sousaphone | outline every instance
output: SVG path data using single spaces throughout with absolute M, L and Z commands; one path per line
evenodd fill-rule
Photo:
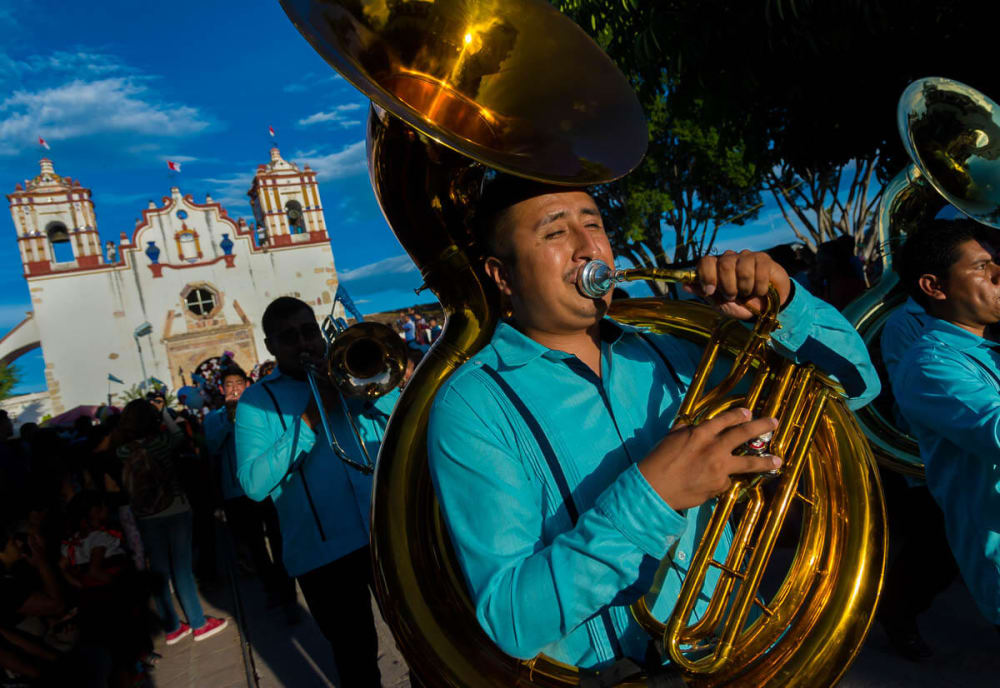
M 886 185 L 875 222 L 881 253 L 882 272 L 879 281 L 868 291 L 845 308 L 844 315 L 858 330 L 865 341 L 882 379 L 883 392 L 877 400 L 856 413 L 880 463 L 901 473 L 922 477 L 925 470 L 916 442 L 894 419 L 892 392 L 882 362 L 880 339 L 884 325 L 893 312 L 905 303 L 907 295 L 893 266 L 893 251 L 899 247 L 907 234 L 935 217 L 949 204 L 970 218 L 990 227 L 1000 228 L 1000 107 L 974 88 L 953 80 L 937 77 L 916 80 L 904 90 L 897 107 L 897 124 L 904 147 L 912 162 Z
M 500 313 L 499 295 L 482 269 L 483 251 L 468 228 L 485 179 L 495 170 L 555 184 L 578 186 L 606 183 L 633 170 L 646 150 L 648 125 L 629 83 L 586 33 L 542 0 L 281 0 L 289 17 L 320 55 L 372 101 L 367 134 L 370 180 L 388 223 L 448 315 L 443 332 L 409 382 L 389 422 L 376 468 L 371 537 L 377 593 L 383 615 L 415 678 L 423 685 L 448 687 L 577 686 L 586 672 L 542 656 L 523 662 L 501 652 L 479 627 L 436 500 L 427 467 L 426 432 L 433 397 L 449 375 L 489 341 Z M 614 312 L 621 320 L 695 340 L 706 346 L 706 359 L 698 374 L 704 381 L 715 362 L 733 361 L 732 386 L 693 385 L 681 411 L 694 423 L 741 403 L 780 417 L 775 441 L 787 452 L 780 476 L 764 481 L 738 477 L 715 511 L 712 529 L 717 537 L 739 513 L 735 544 L 725 563 L 706 555 L 714 546 L 708 535 L 695 553 L 683 596 L 689 601 L 709 566 L 725 571 L 708 613 L 692 623 L 686 602 L 668 619 L 652 618 L 653 600 L 636 599 L 635 614 L 692 685 L 833 685 L 851 663 L 869 628 L 880 588 L 885 552 L 885 518 L 874 460 L 835 382 L 807 366 L 796 366 L 776 354 L 768 342 L 777 304 L 774 298 L 752 331 L 699 304 L 640 299 Z M 763 581 L 771 554 L 785 532 L 799 543 L 787 548 L 788 573 Z M 690 279 L 690 274 L 660 272 L 645 277 Z M 647 685 L 644 678 L 621 685 Z

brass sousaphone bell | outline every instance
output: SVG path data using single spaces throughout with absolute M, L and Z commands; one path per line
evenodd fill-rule
M 584 32 L 542 0 L 281 0 L 288 16 L 321 56 L 373 101 L 368 123 L 368 163 L 373 187 L 389 225 L 446 311 L 446 327 L 409 382 L 389 421 L 376 471 L 371 540 L 380 609 L 419 684 L 452 687 L 577 686 L 584 672 L 541 655 L 524 662 L 501 652 L 479 627 L 436 500 L 427 465 L 426 432 L 433 397 L 449 375 L 490 340 L 500 312 L 499 295 L 483 271 L 483 249 L 468 228 L 485 180 L 495 170 L 556 184 L 579 186 L 609 182 L 633 170 L 645 153 L 648 126 L 628 81 Z M 792 365 L 769 348 L 767 327 L 752 332 L 700 304 L 642 299 L 614 311 L 619 320 L 692 339 L 708 347 L 698 377 L 704 381 L 715 361 L 736 360 L 729 386 L 693 385 L 681 409 L 695 423 L 742 402 L 782 419 L 775 438 L 791 454 L 773 488 L 740 478 L 720 501 L 712 530 L 695 555 L 684 594 L 688 597 L 709 566 L 726 572 L 703 619 L 690 623 L 687 603 L 670 619 L 652 619 L 636 606 L 643 626 L 667 648 L 691 685 L 833 685 L 849 666 L 871 623 L 884 564 L 884 510 L 871 452 L 833 382 L 809 368 Z M 787 513 L 801 508 L 801 535 L 785 580 L 766 599 L 757 587 Z M 726 562 L 711 561 L 711 538 L 725 530 L 734 508 L 751 515 L 735 528 L 740 543 Z M 663 279 L 667 272 L 628 276 Z M 750 379 L 750 389 L 737 387 L 738 378 Z M 641 676 L 621 685 L 647 685 Z
M 904 147 L 912 162 L 885 187 L 874 226 L 881 249 L 882 274 L 875 286 L 846 307 L 843 314 L 863 337 L 882 378 L 883 393 L 877 400 L 856 413 L 880 463 L 901 473 L 922 477 L 925 469 L 915 440 L 898 426 L 893 416 L 893 395 L 882 364 L 880 340 L 883 328 L 890 315 L 906 301 L 907 295 L 893 267 L 893 254 L 907 234 L 932 219 L 949 204 L 965 215 L 989 227 L 1000 228 L 1000 106 L 975 89 L 957 81 L 936 77 L 916 80 L 904 90 L 897 107 L 897 123 Z

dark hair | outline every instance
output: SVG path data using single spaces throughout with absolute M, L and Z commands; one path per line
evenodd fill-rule
M 144 399 L 136 399 L 129 402 L 122 411 L 118 429 L 120 435 L 123 442 L 127 442 L 146 438 L 158 432 L 161 424 L 161 413 L 148 401 Z
M 261 326 L 266 337 L 270 337 L 274 333 L 278 322 L 283 320 L 303 310 L 307 310 L 312 314 L 312 308 L 306 303 L 298 298 L 287 296 L 282 296 L 271 302 L 266 308 L 261 319 Z
M 406 347 L 406 355 L 408 360 L 414 363 L 414 366 L 418 365 L 422 360 L 424 356 L 423 352 L 419 350 L 412 347 Z
M 952 220 L 935 219 L 919 228 L 908 235 L 898 255 L 897 267 L 903 286 L 916 301 L 926 307 L 928 303 L 926 296 L 919 286 L 921 275 L 930 274 L 946 281 L 950 268 L 959 259 L 958 246 L 973 239 L 990 247 L 993 238 L 986 227 L 970 219 L 961 218 Z
M 108 505 L 107 497 L 102 493 L 95 490 L 83 490 L 74 496 L 70 501 L 67 507 L 67 514 L 69 521 L 70 527 L 74 529 L 78 527 L 83 520 L 89 518 L 90 512 L 92 508 Z
M 234 363 L 230 363 L 223 367 L 220 372 L 218 377 L 220 384 L 224 382 L 227 377 L 235 376 L 240 378 L 245 382 L 249 380 L 248 376 L 242 368 Z

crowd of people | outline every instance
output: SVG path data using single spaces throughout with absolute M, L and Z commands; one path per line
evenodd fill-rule
M 409 308 L 400 314 L 395 323 L 396 329 L 401 333 L 402 337 L 408 346 L 422 353 L 426 353 L 440 335 L 442 328 L 436 316 L 431 316 L 426 319 L 422 313 L 413 308 Z
M 259 364 L 249 376 L 226 355 L 209 389 L 197 394 L 198 403 L 168 408 L 163 390 L 156 389 L 118 409 L 101 408 L 96 417 L 79 417 L 71 428 L 22 424 L 16 437 L 6 412 L 0 412 L 0 650 L 1 686 L 141 686 L 159 659 L 152 640 L 160 632 L 167 648 L 190 637 L 197 642 L 223 631 L 230 621 L 205 615 L 199 594 L 223 585 L 217 551 L 218 521 L 224 521 L 235 546 L 237 573 L 259 578 L 270 607 L 282 607 L 289 625 L 301 621 L 296 581 L 317 624 L 330 641 L 344 685 L 378 685 L 377 643 L 368 592 L 371 580 L 366 534 L 371 477 L 346 477 L 335 459 L 298 460 L 297 472 L 262 473 L 257 448 L 250 449 L 255 468 L 247 472 L 244 455 L 256 436 L 267 455 L 283 421 L 297 430 L 303 422 L 318 455 L 331 450 L 303 375 L 302 348 L 319 358 L 325 346 L 311 308 L 296 299 L 281 298 L 269 308 L 262 322 L 274 359 Z M 408 363 L 400 390 L 442 328 L 411 309 L 400 318 L 399 336 L 408 338 Z M 398 391 L 377 402 L 353 409 L 373 457 Z M 240 417 L 262 412 L 276 435 L 264 437 L 268 423 L 253 418 L 254 431 L 242 430 L 237 447 L 238 404 L 249 389 Z M 301 418 L 277 416 L 279 399 L 288 408 L 302 405 Z M 296 320 L 303 336 L 290 336 L 285 325 Z M 343 443 L 344 416 L 331 419 Z
M 290 623 L 299 621 L 294 584 L 281 562 L 281 539 L 272 503 L 249 501 L 236 482 L 231 436 L 236 402 L 250 381 L 244 371 L 233 365 L 219 375 L 221 405 L 212 411 L 167 408 L 164 392 L 155 390 L 126 404 L 119 414 L 103 408 L 99 420 L 83 415 L 70 427 L 42 427 L 26 422 L 13 438 L 11 419 L 0 411 L 0 657 L 0 686 L 143 686 L 161 655 L 154 651 L 153 636 L 162 632 L 167 647 L 189 638 L 198 643 L 223 631 L 230 621 L 206 615 L 198 592 L 218 589 L 222 582 L 216 545 L 218 515 L 223 510 L 236 546 L 240 573 L 260 576 L 271 603 L 284 605 Z
M 447 380 L 433 402 L 427 439 L 429 467 L 443 516 L 482 629 L 503 652 L 524 659 L 543 653 L 594 674 L 676 676 L 629 614 L 629 604 L 658 580 L 655 617 L 669 617 L 714 499 L 731 485 L 731 475 L 780 471 L 783 457 L 741 451 L 744 444 L 773 432 L 777 421 L 736 407 L 700 425 L 670 428 L 702 354 L 689 340 L 621 325 L 604 316 L 614 295 L 587 299 L 576 287 L 578 268 L 592 260 L 614 261 L 596 204 L 589 193 L 499 177 L 488 191 L 476 230 L 487 251 L 485 271 L 512 309 L 486 346 Z M 343 686 L 380 686 L 369 536 L 373 462 L 399 391 L 371 400 L 340 395 L 328 379 L 307 380 L 328 346 L 311 305 L 282 296 L 266 307 L 261 324 L 274 365 L 254 383 L 230 361 L 218 376 L 218 407 L 204 414 L 167 409 L 161 396 L 136 400 L 98 424 L 83 418 L 70 431 L 25 425 L 11 440 L 9 419 L 0 417 L 3 521 L 0 530 L 0 665 L 26 685 L 87 685 L 130 685 L 156 662 L 150 635 L 159 627 L 170 646 L 192 635 L 195 642 L 222 631 L 228 620 L 205 616 L 197 591 L 217 578 L 213 519 L 221 508 L 238 548 L 240 568 L 259 575 L 270 599 L 297 622 L 296 583 L 331 649 Z M 916 661 L 931 653 L 918 632 L 917 617 L 959 572 L 988 619 L 1000 624 L 995 465 L 983 460 L 998 451 L 1000 362 L 986 328 L 1000 320 L 1000 272 L 989 237 L 969 222 L 953 221 L 914 232 L 901 252 L 902 281 L 913 297 L 886 326 L 881 348 L 898 403 L 898 422 L 918 438 L 928 478 L 890 487 L 890 507 L 909 528 L 900 529 L 879 618 L 898 652 Z M 863 290 L 864 275 L 841 241 L 812 258 L 787 251 L 726 253 L 699 259 L 691 291 L 729 317 L 752 320 L 771 285 L 782 303 L 774 342 L 794 362 L 812 364 L 841 381 L 849 407 L 858 409 L 879 395 L 880 380 L 863 340 L 837 309 Z M 395 323 L 410 352 L 401 390 L 441 330 L 436 320 L 409 309 Z M 711 589 L 721 574 L 711 568 L 701 585 Z M 707 594 L 695 604 L 696 617 L 705 611 Z

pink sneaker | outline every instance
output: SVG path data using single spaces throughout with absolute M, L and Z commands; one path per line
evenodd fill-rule
M 226 628 L 228 624 L 228 620 L 214 617 L 206 617 L 206 623 L 200 628 L 193 631 L 194 639 L 196 641 L 204 640 L 220 632 Z
M 166 634 L 166 645 L 171 645 L 175 644 L 188 635 L 192 634 L 192 630 L 188 624 L 182 622 L 178 628 L 178 629 L 170 633 Z

